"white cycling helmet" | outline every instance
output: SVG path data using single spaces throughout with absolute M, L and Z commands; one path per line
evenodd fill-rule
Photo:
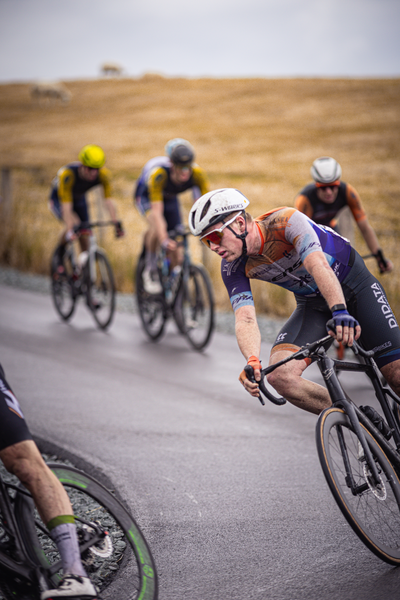
M 200 197 L 192 206 L 189 216 L 189 226 L 192 234 L 199 237 L 204 231 L 212 225 L 221 221 L 228 215 L 234 212 L 244 211 L 250 203 L 248 199 L 243 194 L 237 190 L 232 188 L 224 188 L 209 192 Z
M 312 166 L 310 171 L 312 177 L 316 183 L 324 184 L 328 184 L 340 180 L 342 173 L 341 167 L 338 162 L 334 159 L 330 157 L 322 157 L 315 160 Z

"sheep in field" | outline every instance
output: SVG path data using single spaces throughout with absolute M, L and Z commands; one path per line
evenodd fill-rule
M 108 63 L 104 63 L 101 67 L 101 74 L 105 76 L 119 76 L 123 73 L 123 68 L 119 65 L 115 63 L 107 62 Z
M 55 81 L 53 82 L 39 82 L 32 85 L 30 91 L 32 100 L 36 101 L 40 104 L 52 104 L 58 100 L 67 105 L 71 101 L 72 94 L 62 82 Z

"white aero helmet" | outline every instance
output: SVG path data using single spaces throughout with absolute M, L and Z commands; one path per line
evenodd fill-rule
M 337 181 L 341 179 L 342 172 L 341 168 L 338 162 L 334 159 L 330 157 L 320 157 L 314 161 L 310 171 L 312 177 L 317 184 L 327 184 L 332 183 Z
M 243 194 L 237 190 L 232 188 L 224 188 L 209 192 L 200 197 L 192 206 L 189 216 L 189 226 L 192 234 L 196 236 L 200 235 L 208 228 L 216 223 L 222 221 L 224 217 L 234 212 L 244 211 L 250 203 L 248 199 Z

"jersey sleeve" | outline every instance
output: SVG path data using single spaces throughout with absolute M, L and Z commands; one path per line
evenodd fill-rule
M 299 211 L 294 209 L 286 209 L 287 219 L 287 223 L 285 227 L 285 237 L 295 248 L 301 260 L 304 261 L 304 258 L 315 251 L 322 251 L 321 243 L 316 231 L 316 225 L 305 215 Z
M 66 168 L 57 173 L 58 181 L 58 195 L 60 202 L 64 203 L 73 202 L 73 186 L 75 182 L 75 177 L 73 172 L 70 168 Z
M 195 186 L 200 191 L 200 196 L 194 192 L 193 193 L 195 201 L 199 197 L 205 194 L 209 191 L 209 182 L 208 177 L 205 171 L 201 168 L 196 165 L 193 166 L 192 175 Z
M 104 197 L 109 199 L 112 195 L 111 186 L 111 173 L 107 168 L 103 167 L 99 170 L 99 178 L 102 185 L 104 189 Z
M 164 168 L 160 167 L 156 167 L 149 173 L 147 181 L 148 192 L 149 200 L 153 203 L 159 202 L 163 202 L 163 191 L 167 182 L 167 173 Z
M 223 259 L 221 263 L 221 272 L 222 278 L 228 292 L 232 307 L 234 312 L 239 308 L 243 306 L 254 306 L 254 300 L 251 290 L 250 281 L 245 272 L 245 261 L 242 257 L 232 263 L 228 263 Z
M 314 212 L 311 204 L 309 200 L 305 195 L 301 194 L 299 194 L 295 199 L 295 208 L 301 212 L 307 215 L 309 218 L 313 218 L 313 216 Z
M 351 211 L 356 222 L 360 221 L 366 218 L 366 214 L 360 198 L 355 188 L 348 184 L 347 183 L 346 195 L 347 203 Z

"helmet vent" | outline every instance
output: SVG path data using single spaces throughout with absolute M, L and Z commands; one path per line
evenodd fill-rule
M 201 213 L 200 221 L 201 220 L 207 215 L 205 214 L 207 214 L 211 204 L 210 198 L 205 204 Z
M 191 215 L 191 220 L 192 228 L 195 229 L 195 221 L 196 211 L 193 211 Z

